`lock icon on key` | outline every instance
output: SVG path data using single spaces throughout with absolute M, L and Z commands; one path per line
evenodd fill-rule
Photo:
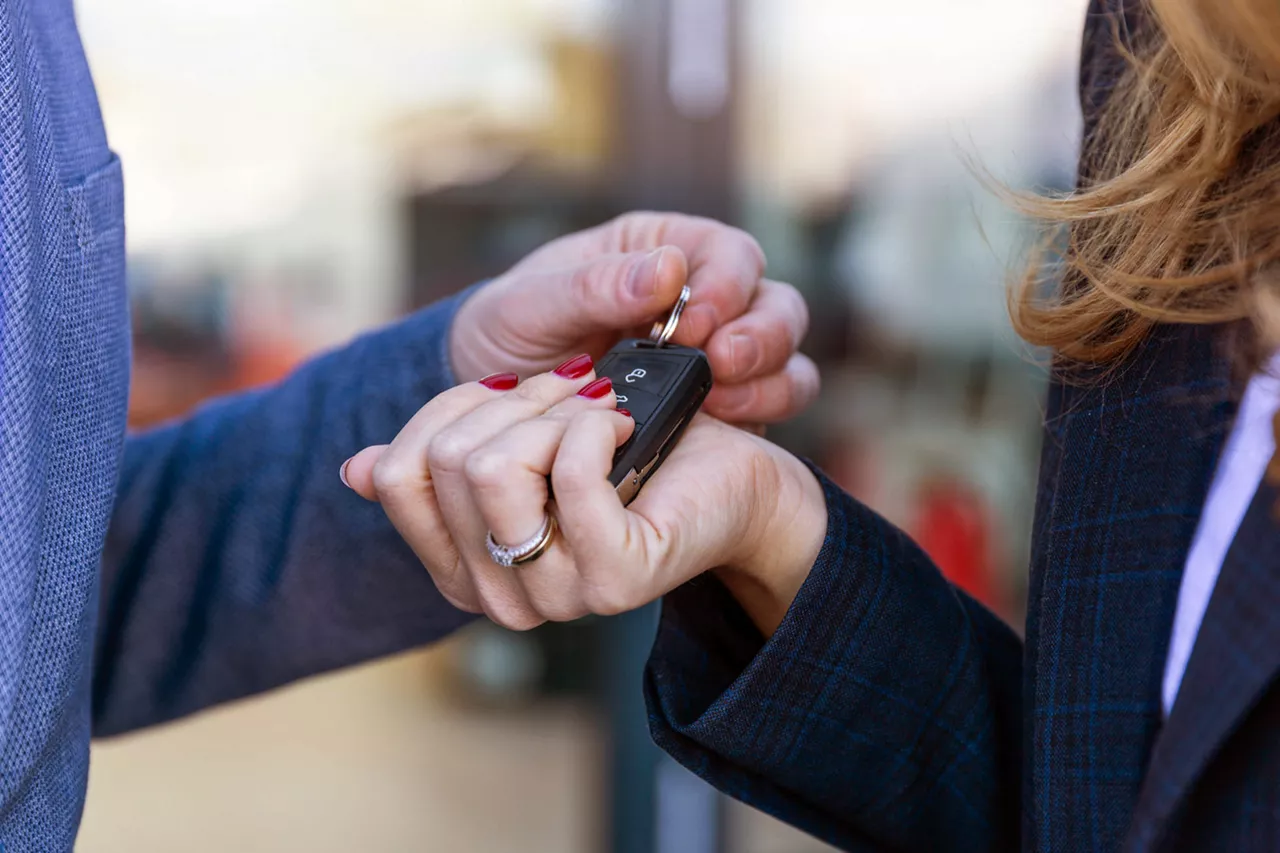
M 656 324 L 650 340 L 631 339 L 618 342 L 597 365 L 596 372 L 613 380 L 618 405 L 627 408 L 635 425 L 632 435 L 615 453 L 609 480 L 626 506 L 672 450 L 711 389 L 712 375 L 706 354 L 695 348 L 672 345 L 669 341 L 691 292 L 686 285 L 666 324 Z

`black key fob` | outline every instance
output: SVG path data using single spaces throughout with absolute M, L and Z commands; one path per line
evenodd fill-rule
M 629 411 L 636 424 L 633 435 L 615 454 L 610 480 L 625 505 L 630 503 L 647 480 L 665 460 L 704 401 L 712 386 L 712 375 L 708 359 L 701 350 L 640 339 L 619 342 L 596 366 L 597 375 L 610 377 L 619 407 Z

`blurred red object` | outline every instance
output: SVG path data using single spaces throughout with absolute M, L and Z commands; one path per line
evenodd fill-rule
M 306 356 L 302 350 L 280 342 L 264 343 L 253 345 L 243 345 L 225 356 L 213 353 L 176 355 L 142 343 L 135 344 L 128 420 L 130 429 L 142 429 L 186 415 L 206 400 L 235 392 L 278 382 L 290 373 Z
M 950 581 L 996 612 L 1002 612 L 1004 597 L 992 570 L 990 555 L 990 516 L 980 496 L 966 485 L 952 481 L 931 481 L 922 488 L 916 521 L 914 539 L 930 556 Z

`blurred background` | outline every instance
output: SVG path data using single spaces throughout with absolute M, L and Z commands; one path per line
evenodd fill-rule
M 113 145 L 125 161 L 136 352 L 130 420 L 136 429 L 181 414 L 208 397 L 279 379 L 304 358 L 502 270 L 544 241 L 641 206 L 715 216 L 751 230 L 766 248 L 772 277 L 793 282 L 809 300 L 814 326 L 806 348 L 824 372 L 824 397 L 803 419 L 773 431 L 775 440 L 818 461 L 850 491 L 913 534 L 954 580 L 1020 627 L 1044 377 L 1008 327 L 1004 288 L 1028 255 L 1033 234 L 983 186 L 984 175 L 1019 190 L 1069 187 L 1080 128 L 1074 88 L 1084 0 L 466 0 L 78 0 L 79 20 Z M 638 687 L 655 613 L 512 633 L 480 625 L 433 649 L 326 677 L 144 734 L 96 745 L 81 851 L 530 851 L 534 853 L 756 853 L 826 850 L 815 841 L 718 796 L 650 746 Z

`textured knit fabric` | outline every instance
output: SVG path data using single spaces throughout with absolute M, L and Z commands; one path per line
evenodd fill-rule
M 70 851 L 83 807 L 91 729 L 103 735 L 169 719 L 317 672 L 433 640 L 469 618 L 448 606 L 381 513 L 340 485 L 336 472 L 345 457 L 366 444 L 389 441 L 420 405 L 451 384 L 444 344 L 456 298 L 318 360 L 276 388 L 217 403 L 186 421 L 125 441 L 129 332 L 125 291 L 122 172 L 107 144 L 69 0 L 0 0 L 0 851 Z
M 83 798 L 90 724 L 91 653 L 98 594 L 97 573 L 124 435 L 128 370 L 128 325 L 122 280 L 123 242 L 120 171 L 106 144 L 67 2 L 0 0 L 0 840 L 7 850 L 70 850 Z
M 679 761 L 726 792 L 850 851 L 1229 851 L 1255 853 L 1280 850 L 1280 590 L 1280 543 L 1275 522 L 1256 510 L 1241 528 L 1208 610 L 1170 721 L 1162 733 L 1161 683 L 1183 566 L 1240 395 L 1223 342 L 1235 330 L 1170 326 L 1158 330 L 1119 374 L 1105 382 L 1056 382 L 1050 389 L 1033 535 L 1026 645 L 950 584 L 904 534 L 827 482 L 830 525 L 820 557 L 781 626 L 766 643 L 715 580 L 703 578 L 669 595 L 645 684 L 654 738 Z M 1137 2 L 1093 4 L 1086 39 L 1082 95 L 1086 118 L 1085 173 L 1097 108 L 1121 65 L 1113 35 L 1127 36 L 1137 23 Z

